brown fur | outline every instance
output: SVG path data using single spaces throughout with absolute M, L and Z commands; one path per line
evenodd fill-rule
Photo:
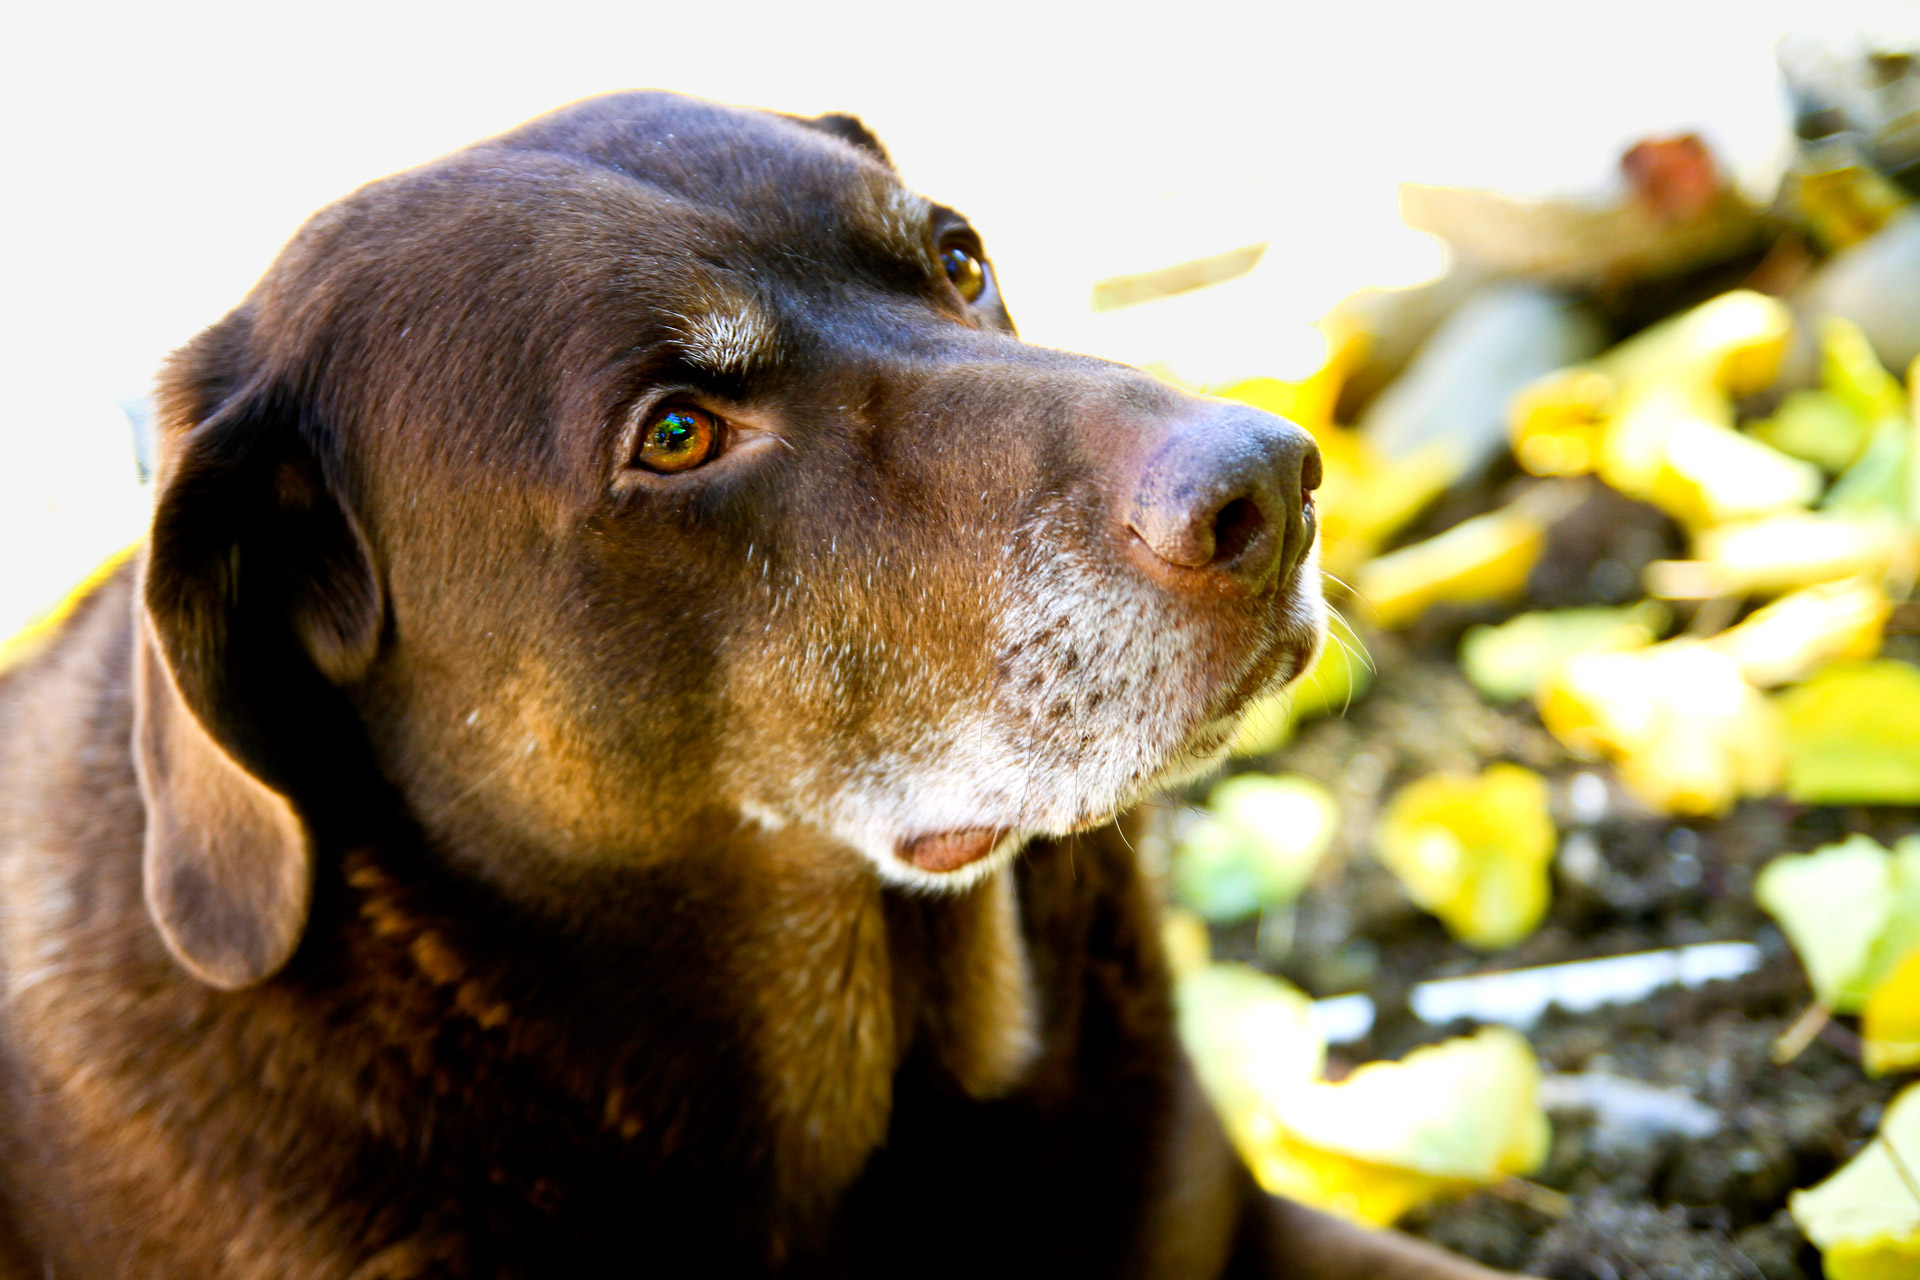
M 1297 443 L 1270 420 L 1227 425 L 1296 468 L 1230 459 L 1190 484 L 1182 433 L 1225 413 L 1122 368 L 1020 345 L 994 291 L 971 306 L 943 280 L 929 246 L 965 224 L 905 191 L 857 121 L 796 121 L 655 94 L 588 102 L 357 194 L 315 217 L 240 308 L 178 355 L 164 377 L 162 462 L 153 532 L 139 559 L 85 599 L 51 645 L 0 683 L 0 1276 L 314 1280 L 631 1275 L 1470 1276 L 1474 1269 L 1262 1197 L 1228 1150 L 1176 1047 L 1150 897 L 1111 813 L 1216 749 L 1248 695 L 1299 672 L 1316 640 Z M 629 466 L 636 427 L 663 386 L 733 422 L 734 446 L 699 472 L 668 478 Z M 1265 515 L 1218 528 L 1181 507 L 1232 492 Z M 1005 830 L 1032 838 L 1013 856 L 951 832 Z

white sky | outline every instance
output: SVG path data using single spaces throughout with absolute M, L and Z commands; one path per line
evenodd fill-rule
M 115 504 L 126 457 L 110 400 L 142 397 L 160 357 L 234 304 L 305 215 L 362 182 L 442 153 L 575 98 L 624 87 L 662 87 L 790 111 L 853 110 L 886 141 L 909 182 L 975 219 L 1026 337 L 1134 361 L 1165 360 L 1197 379 L 1284 371 L 1297 364 L 1306 324 L 1356 286 L 1413 281 L 1440 265 L 1436 247 L 1396 226 L 1395 184 L 1412 179 L 1536 192 L 1592 189 L 1606 181 L 1618 151 L 1641 135 L 1699 129 L 1741 173 L 1763 178 L 1779 162 L 1786 124 L 1771 47 L 1789 29 L 1920 28 L 1920 6 L 1900 0 L 1619 0 L 1609 4 L 1428 2 L 1403 4 L 933 5 L 641 3 L 285 4 L 21 4 L 8 18 L 0 62 L 5 177 L 0 206 L 0 636 L 12 628 L 11 600 L 36 599 L 107 549 L 90 546 L 91 505 Z M 1274 243 L 1254 277 L 1201 294 L 1096 318 L 1086 305 L 1091 281 L 1261 240 Z

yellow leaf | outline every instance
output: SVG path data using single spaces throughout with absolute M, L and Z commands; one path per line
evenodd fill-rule
M 1366 1064 L 1340 1083 L 1313 1082 L 1285 1092 L 1249 1160 L 1264 1187 L 1360 1221 L 1387 1225 L 1421 1202 L 1534 1171 L 1545 1158 L 1552 1134 L 1538 1101 L 1539 1067 L 1525 1039 L 1507 1028 L 1489 1026 L 1475 1035 L 1416 1050 L 1401 1061 Z
M 1690 816 L 1723 813 L 1740 797 L 1769 794 L 1780 786 L 1784 751 L 1777 716 L 1763 695 L 1745 680 L 1735 659 L 1699 641 L 1678 640 L 1633 651 L 1580 653 L 1568 659 L 1543 683 L 1538 698 L 1541 717 L 1549 731 L 1577 753 L 1606 756 L 1616 761 L 1623 781 L 1643 802 L 1660 811 Z
M 1920 1273 L 1920 1086 L 1910 1086 L 1896 1097 L 1885 1114 L 1878 1136 L 1853 1159 L 1820 1185 L 1790 1195 L 1789 1210 L 1802 1231 L 1821 1251 L 1828 1280 L 1911 1280 Z
M 1870 1073 L 1879 1074 L 1920 1065 L 1920 949 L 1909 950 L 1875 989 L 1866 1004 L 1861 1021 L 1865 1063 Z
M 1874 429 L 1874 422 L 1858 413 L 1853 406 L 1830 390 L 1803 389 L 1787 395 L 1771 418 L 1754 424 L 1748 430 L 1757 438 L 1788 455 L 1816 464 L 1830 472 L 1841 472 L 1858 459 Z
M 1388 805 L 1374 838 L 1377 855 L 1399 878 L 1416 904 L 1438 916 L 1454 935 L 1477 948 L 1494 949 L 1512 945 L 1531 933 L 1545 913 L 1550 899 L 1549 868 L 1555 842 L 1546 785 L 1538 775 L 1517 765 L 1495 764 L 1478 776 L 1434 774 L 1403 787 Z
M 1787 795 L 1800 803 L 1873 803 L 1906 804 L 1920 802 L 1920 670 L 1899 661 L 1836 662 L 1776 698 L 1787 729 Z
M 1361 1221 L 1384 1224 L 1431 1198 L 1533 1171 L 1544 1158 L 1551 1133 L 1538 1100 L 1539 1068 L 1524 1038 L 1501 1027 L 1415 1051 L 1401 1062 L 1368 1064 L 1337 1085 L 1320 1080 L 1326 1051 L 1307 997 L 1291 986 L 1242 965 L 1212 964 L 1185 972 L 1174 988 L 1181 1038 L 1230 1137 L 1265 1188 Z
M 1874 236 L 1908 202 L 1901 189 L 1876 169 L 1861 163 L 1845 163 L 1794 175 L 1790 188 L 1816 239 L 1826 251 L 1843 249 Z
M 1597 465 L 1602 434 L 1619 389 L 1612 379 L 1594 369 L 1582 366 L 1561 370 L 1536 381 L 1516 395 L 1509 409 L 1509 434 L 1517 460 L 1529 471 L 1542 476 L 1569 476 L 1589 473 Z
M 1820 471 L 1732 428 L 1733 408 L 1722 392 L 1655 383 L 1626 396 L 1602 438 L 1597 471 L 1606 482 L 1627 495 L 1653 503 L 1692 528 L 1702 528 L 1806 505 L 1818 497 L 1824 481 Z
M 1178 907 L 1169 907 L 1163 913 L 1161 923 L 1161 939 L 1169 970 L 1176 981 L 1207 966 L 1211 956 L 1210 936 L 1204 921 L 1194 913 Z
M 1775 379 L 1793 332 L 1791 310 L 1780 300 L 1748 290 L 1737 290 L 1721 295 L 1651 327 L 1604 354 L 1593 364 L 1623 388 L 1642 382 L 1671 382 L 1713 386 L 1731 396 L 1747 396 L 1768 387 Z
M 1647 585 L 1651 594 L 1668 599 L 1705 598 L 1718 595 L 1776 594 L 1798 587 L 1852 577 L 1884 578 L 1897 566 L 1915 562 L 1915 537 L 1892 520 L 1789 513 L 1702 530 L 1694 537 L 1694 561 L 1657 561 L 1648 568 Z
M 1517 394 L 1509 413 L 1510 435 L 1521 466 L 1541 475 L 1573 475 L 1599 468 L 1608 480 L 1636 496 L 1651 498 L 1657 493 L 1687 509 L 1731 505 L 1744 509 L 1770 499 L 1750 494 L 1757 474 L 1761 493 L 1770 495 L 1796 473 L 1728 442 L 1715 431 L 1678 445 L 1678 474 L 1657 485 L 1667 453 L 1665 417 L 1704 407 L 1711 426 L 1731 427 L 1730 398 L 1758 391 L 1773 382 L 1792 333 L 1791 312 L 1779 301 L 1745 290 L 1728 293 L 1654 326 L 1587 364 L 1549 374 Z M 1721 478 L 1708 473 L 1716 458 L 1731 460 L 1738 473 Z
M 1545 547 L 1546 523 L 1529 505 L 1519 503 L 1469 519 L 1436 536 L 1377 558 L 1360 567 L 1354 584 L 1363 603 L 1371 607 L 1380 626 L 1393 629 L 1410 623 L 1432 605 L 1442 603 L 1473 603 L 1518 597 Z
M 1856 322 L 1841 316 L 1829 315 L 1820 321 L 1822 376 L 1825 387 L 1862 417 L 1870 421 L 1882 418 L 1904 416 L 1907 409 L 1907 397 L 1898 380 L 1882 365 L 1869 340 Z
M 1891 604 L 1885 592 L 1876 584 L 1863 578 L 1816 585 L 1790 594 L 1758 610 L 1742 622 L 1712 638 L 1710 645 L 1733 659 L 1749 682 L 1764 688 L 1797 681 L 1833 659 L 1869 659 L 1879 652 Z

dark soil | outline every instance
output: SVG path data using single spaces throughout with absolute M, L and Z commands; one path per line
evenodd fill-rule
M 1311 723 L 1278 755 L 1243 767 L 1306 774 L 1330 788 L 1342 804 L 1346 828 L 1319 876 L 1287 918 L 1215 932 L 1215 956 L 1256 962 L 1318 996 L 1367 991 L 1379 1011 L 1370 1035 L 1333 1051 L 1332 1072 L 1472 1029 L 1423 1025 L 1406 1007 L 1411 986 L 1428 979 L 1731 939 L 1759 944 L 1766 962 L 1750 976 L 1577 1015 L 1554 1010 L 1527 1032 L 1547 1074 L 1601 1073 L 1665 1089 L 1710 1109 L 1718 1128 L 1708 1137 L 1601 1123 L 1591 1111 L 1555 1109 L 1552 1154 L 1530 1181 L 1420 1211 L 1401 1226 L 1489 1264 L 1560 1280 L 1780 1280 L 1821 1275 L 1818 1256 L 1785 1213 L 1788 1192 L 1823 1179 L 1865 1144 L 1900 1081 L 1867 1078 L 1850 1028 L 1835 1023 L 1785 1065 L 1774 1061 L 1774 1044 L 1812 1002 L 1797 959 L 1751 895 L 1755 873 L 1780 852 L 1807 850 L 1860 830 L 1885 841 L 1920 827 L 1915 810 L 1801 809 L 1779 801 L 1745 803 L 1724 819 L 1680 824 L 1646 811 L 1620 790 L 1607 766 L 1573 759 L 1544 731 L 1530 705 L 1490 707 L 1454 665 L 1464 626 L 1512 611 L 1431 616 L 1408 634 L 1367 636 L 1378 674 L 1373 688 L 1343 715 Z M 1538 932 L 1512 950 L 1492 956 L 1466 948 L 1415 907 L 1368 851 L 1375 812 L 1400 785 L 1436 768 L 1476 769 L 1500 759 L 1539 769 L 1552 783 L 1561 837 L 1551 914 Z M 1595 496 L 1536 575 L 1527 608 L 1618 601 L 1648 558 L 1669 553 L 1671 530 L 1656 512 L 1610 496 Z M 1908 656 L 1913 637 L 1891 636 L 1888 652 Z M 1162 834 L 1175 834 L 1184 815 L 1167 809 Z

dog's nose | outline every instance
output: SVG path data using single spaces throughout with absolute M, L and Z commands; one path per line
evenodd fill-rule
M 1287 580 L 1304 556 L 1314 534 L 1309 494 L 1321 481 L 1321 459 L 1310 434 L 1284 419 L 1244 405 L 1222 404 L 1178 425 L 1153 447 L 1141 472 L 1124 522 L 1160 564 L 1218 575 L 1248 590 Z

